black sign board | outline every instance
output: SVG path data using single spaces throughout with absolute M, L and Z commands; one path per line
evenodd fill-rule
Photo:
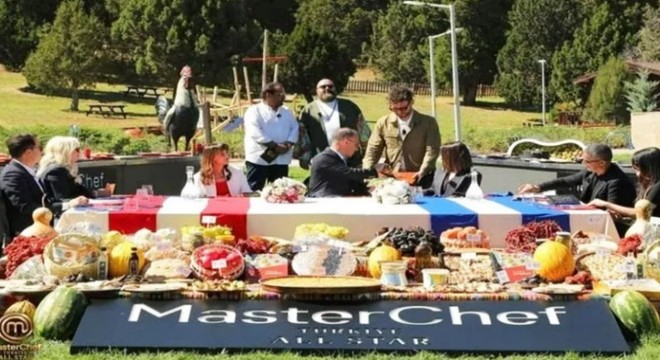
M 355 351 L 392 351 L 495 352 L 579 352 L 622 353 L 629 352 L 629 348 L 606 302 L 602 300 L 561 302 L 503 301 L 468 301 L 452 302 L 406 301 L 387 301 L 363 303 L 320 303 L 256 300 L 239 302 L 204 300 L 146 301 L 135 299 L 96 300 L 88 307 L 71 345 L 71 353 L 112 348 L 133 351 L 158 350 L 193 350 L 201 352 L 228 350 L 240 350 Z

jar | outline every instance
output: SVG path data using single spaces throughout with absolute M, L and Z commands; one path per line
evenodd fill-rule
M 557 232 L 555 235 L 555 241 L 560 243 L 564 245 L 570 250 L 572 250 L 572 243 L 571 234 L 568 232 Z
M 407 281 L 405 273 L 407 268 L 407 261 L 386 261 L 380 262 L 381 270 L 381 281 L 382 285 L 393 286 L 407 286 Z

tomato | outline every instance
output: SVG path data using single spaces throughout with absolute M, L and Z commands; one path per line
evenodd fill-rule
M 216 259 L 214 259 L 210 256 L 204 255 L 200 256 L 199 260 L 201 264 L 205 269 L 209 269 L 210 271 L 212 268 L 212 262 Z
M 241 257 L 238 253 L 232 252 L 227 257 L 227 264 L 229 268 L 237 268 L 240 266 L 241 262 Z

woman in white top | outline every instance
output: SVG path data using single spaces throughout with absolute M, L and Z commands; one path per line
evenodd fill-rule
M 229 164 L 229 147 L 225 144 L 206 146 L 203 151 L 200 160 L 200 171 L 194 175 L 194 183 L 202 190 L 206 197 L 231 196 L 241 196 L 252 192 L 246 177 L 241 170 Z

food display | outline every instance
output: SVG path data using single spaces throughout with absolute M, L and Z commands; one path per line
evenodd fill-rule
M 551 220 L 545 220 L 547 221 L 531 222 L 508 231 L 505 237 L 506 247 L 507 252 L 524 252 L 533 253 L 536 247 L 536 239 L 553 239 L 556 233 L 562 231 L 561 227 L 555 222 Z
M 471 226 L 468 227 L 455 227 L 447 230 L 441 233 L 440 238 L 441 243 L 447 248 L 490 248 L 489 237 L 483 231 Z
M 378 291 L 382 288 L 379 280 L 361 277 L 335 276 L 287 276 L 289 277 L 274 278 L 262 282 L 262 286 L 265 290 L 282 293 L 299 294 L 335 294 L 358 293 Z
M 476 281 L 478 282 L 454 283 L 434 286 L 430 291 L 434 292 L 453 293 L 496 293 L 505 291 L 505 287 L 499 284 L 490 282 L 482 282 Z
M 205 280 L 220 279 L 228 279 L 232 280 L 238 278 L 242 273 L 245 267 L 245 262 L 243 257 L 237 249 L 228 246 L 216 244 L 209 244 L 196 249 L 191 256 L 191 268 L 197 277 Z
M 38 305 L 33 319 L 35 335 L 51 340 L 68 340 L 72 338 L 84 313 L 87 303 L 86 297 L 78 290 L 68 287 L 58 287 L 44 298 Z
M 387 178 L 380 181 L 372 183 L 373 187 L 371 194 L 378 202 L 386 205 L 407 204 L 413 202 L 413 192 L 407 181 L 402 181 L 391 178 Z
M 381 262 L 397 261 L 401 259 L 401 255 L 400 251 L 385 242 L 372 251 L 368 258 L 368 268 L 369 274 L 373 277 L 377 279 L 381 277 Z
M 5 275 L 8 279 L 17 267 L 27 260 L 36 255 L 40 255 L 43 253 L 46 246 L 53 237 L 30 237 L 18 236 L 13 239 L 13 241 L 4 248 L 4 254 L 7 258 L 7 263 L 5 266 Z
M 343 248 L 334 246 L 312 246 L 294 256 L 292 263 L 292 267 L 295 273 L 299 275 L 305 275 L 322 276 L 326 275 L 347 276 L 355 272 L 357 265 L 357 258 L 350 252 Z
M 235 238 L 232 234 L 231 228 L 224 226 L 219 226 L 210 226 L 206 227 L 200 226 L 188 226 L 180 228 L 181 236 L 181 246 L 183 250 L 191 252 L 197 248 L 203 245 L 218 242 L 233 245 L 235 241 Z
M 443 246 L 440 242 L 437 235 L 431 230 L 426 230 L 420 227 L 406 229 L 398 228 L 392 229 L 388 236 L 393 246 L 400 251 L 403 256 L 415 256 L 415 250 L 421 242 L 427 242 L 431 247 L 433 255 L 436 255 L 443 251 Z
M 309 223 L 303 224 L 297 226 L 294 233 L 294 239 L 300 239 L 316 237 L 323 235 L 333 239 L 337 239 L 344 240 L 348 235 L 349 231 L 346 227 L 329 225 L 324 223 Z
M 626 257 L 615 253 L 602 252 L 596 253 L 586 254 L 578 259 L 576 266 L 578 270 L 588 271 L 595 280 L 622 280 L 627 278 L 627 273 L 625 267 Z
M 457 284 L 477 281 L 494 282 L 495 276 L 492 260 L 489 253 L 448 253 L 443 256 L 443 263 L 450 272 L 448 279 L 448 284 Z
M 246 285 L 243 281 L 231 280 L 221 280 L 219 281 L 195 281 L 192 285 L 193 291 L 204 292 L 208 292 L 212 293 L 217 292 L 229 292 L 246 291 Z

